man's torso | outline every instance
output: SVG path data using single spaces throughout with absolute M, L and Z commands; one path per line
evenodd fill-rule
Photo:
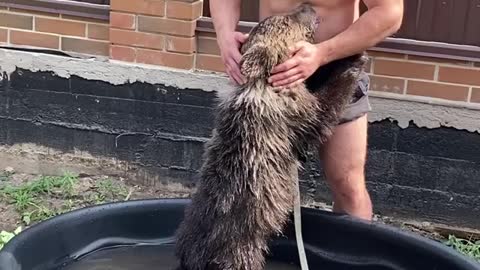
M 316 11 L 320 19 L 320 23 L 316 32 L 316 41 L 319 42 L 329 39 L 348 28 L 359 16 L 359 0 L 308 0 L 312 5 Z M 278 14 L 285 13 L 290 11 L 305 1 L 297 0 L 260 0 L 259 5 L 260 5 L 259 16 L 261 20 L 268 16 Z

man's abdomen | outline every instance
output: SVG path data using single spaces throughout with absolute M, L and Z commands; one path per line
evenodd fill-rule
M 311 0 L 307 1 L 312 4 L 320 19 L 320 23 L 316 33 L 316 41 L 321 42 L 333 37 L 347 28 L 358 18 L 359 6 L 359 0 Z M 287 13 L 305 1 L 297 0 L 260 0 L 259 5 L 260 8 L 259 13 L 260 20 L 272 15 Z

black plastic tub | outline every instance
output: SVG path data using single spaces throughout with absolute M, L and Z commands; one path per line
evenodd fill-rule
M 143 270 L 166 269 L 174 269 L 176 262 L 171 251 L 173 246 L 173 235 L 183 216 L 184 207 L 190 201 L 185 199 L 162 199 L 158 200 L 144 200 L 114 203 L 86 208 L 68 213 L 38 224 L 26 230 L 8 243 L 0 253 L 0 270 L 113 269 Z M 310 269 L 391 270 L 410 269 L 429 270 L 479 270 L 480 265 L 443 244 L 386 226 L 370 224 L 350 217 L 313 209 L 302 209 L 303 234 Z M 274 239 L 271 244 L 271 255 L 269 255 L 269 269 L 300 269 L 295 241 L 293 223 L 286 230 L 284 236 Z M 122 265 L 118 267 L 102 268 L 98 265 L 90 268 L 80 265 L 85 262 L 100 264 L 105 262 Z

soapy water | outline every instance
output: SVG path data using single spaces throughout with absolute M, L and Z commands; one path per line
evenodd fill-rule
M 139 245 L 141 246 L 118 247 L 109 249 L 105 249 L 94 252 L 76 261 L 70 263 L 57 270 L 155 270 L 174 270 L 178 264 L 176 257 L 174 255 L 173 245 L 160 245 L 156 246 L 148 245 Z M 267 261 L 265 270 L 296 270 L 300 269 L 297 265 L 274 261 Z

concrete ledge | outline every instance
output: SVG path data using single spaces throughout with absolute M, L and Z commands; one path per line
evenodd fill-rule
M 72 77 L 84 79 L 98 84 L 105 83 L 114 86 L 122 85 L 127 88 L 136 83 L 145 83 L 155 85 L 159 87 L 172 87 L 180 89 L 197 90 L 212 92 L 219 98 L 233 90 L 233 86 L 224 74 L 191 71 L 148 65 L 134 64 L 112 61 L 102 61 L 95 59 L 80 59 L 39 53 L 25 52 L 13 50 L 0 49 L 0 70 L 4 75 L 5 79 L 9 78 L 15 71 L 20 69 L 35 72 L 40 71 L 50 73 L 61 78 L 68 79 Z M 374 110 L 369 117 L 370 121 L 377 121 L 387 119 L 398 122 L 401 127 L 405 127 L 410 121 L 421 127 L 434 128 L 445 126 L 473 132 L 480 132 L 480 118 L 478 112 L 480 105 L 443 101 L 430 98 L 414 97 L 409 97 L 385 93 L 372 92 L 371 100 Z

